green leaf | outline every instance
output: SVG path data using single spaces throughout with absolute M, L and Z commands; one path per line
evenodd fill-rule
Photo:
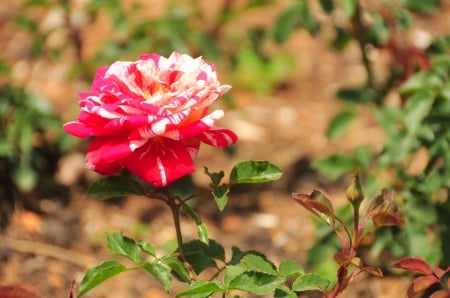
M 277 287 L 274 294 L 274 298 L 298 298 L 298 295 L 294 292 L 284 285 L 281 285 Z
M 279 274 L 284 277 L 288 278 L 300 275 L 305 273 L 304 272 L 303 267 L 298 263 L 292 260 L 285 260 L 280 263 L 279 268 Z
M 273 30 L 273 35 L 276 42 L 281 43 L 287 40 L 292 32 L 299 26 L 299 23 L 297 7 L 299 5 L 293 5 L 281 13 L 278 17 L 275 23 Z
M 267 161 L 254 161 L 250 160 L 241 162 L 234 166 L 230 174 L 230 184 L 251 183 L 261 183 L 275 181 L 279 179 L 282 175 L 282 171 L 278 167 Z
M 121 10 L 120 0 L 91 0 L 89 4 L 89 8 L 93 10 L 98 10 L 104 7 L 111 11 Z
M 339 113 L 332 118 L 330 122 L 326 133 L 328 138 L 332 139 L 336 139 L 344 134 L 348 129 L 349 125 L 353 122 L 356 117 L 356 114 L 352 111 L 347 110 Z
M 292 32 L 296 29 L 301 26 L 305 28 L 309 33 L 314 34 L 319 30 L 319 26 L 313 15 L 312 15 L 306 0 L 301 0 L 292 5 L 280 14 L 277 19 L 273 31 L 273 35 L 276 42 L 280 43 L 286 41 Z
M 260 255 L 251 254 L 247 254 L 242 258 L 241 263 L 245 264 L 246 271 L 253 271 L 267 274 L 276 275 L 277 273 L 273 264 L 265 258 Z
M 39 179 L 37 171 L 32 168 L 30 163 L 23 160 L 21 160 L 17 168 L 15 169 L 14 170 L 12 174 L 12 178 L 14 182 L 21 191 L 23 191 L 27 192 L 32 190 L 37 184 Z
M 349 19 L 353 17 L 356 11 L 357 7 L 357 0 L 341 0 L 341 4 L 345 14 L 348 19 L 349 17 Z
M 137 242 L 137 244 L 142 251 L 154 257 L 156 257 L 156 248 L 152 244 L 142 240 L 141 240 Z
M 428 71 L 423 71 L 415 74 L 408 79 L 400 88 L 400 93 L 407 94 L 418 91 L 429 91 L 440 88 L 442 87 L 443 83 L 442 79 L 436 74 L 432 72 Z
M 322 8 L 325 12 L 330 13 L 333 11 L 334 7 L 334 5 L 333 0 L 319 0 L 319 2 Z
M 192 265 L 194 270 L 197 274 L 201 272 L 205 269 L 209 267 L 217 267 L 215 259 L 221 260 L 223 263 L 225 259 L 225 252 L 223 247 L 215 241 L 211 239 L 208 245 L 203 242 L 199 240 L 194 240 L 183 244 L 183 250 L 186 258 L 188 262 Z
M 199 215 L 195 213 L 191 207 L 186 204 L 183 204 L 182 207 L 183 212 L 185 212 L 195 223 L 197 227 L 197 231 L 199 239 L 206 244 L 208 244 L 209 239 L 207 226 L 203 223 Z
M 299 17 L 301 22 L 301 26 L 305 28 L 309 33 L 313 35 L 318 31 L 319 27 L 318 23 L 317 22 L 311 12 L 308 5 L 308 1 L 306 0 L 302 0 L 298 5 Z
M 225 184 L 217 187 L 214 187 L 212 191 L 212 194 L 217 205 L 220 211 L 223 211 L 228 201 L 228 197 L 229 189 L 228 185 Z
M 228 289 L 236 286 L 236 279 L 240 279 L 244 273 L 260 273 L 266 275 L 278 275 L 275 268 L 274 264 L 268 260 L 264 255 L 258 252 L 254 251 L 241 252 L 240 250 L 233 248 L 233 257 L 231 262 L 227 265 L 226 269 L 226 273 L 224 277 L 224 283 Z
M 126 271 L 126 267 L 118 262 L 116 261 L 106 261 L 101 264 L 88 270 L 87 270 L 86 274 L 80 283 L 78 297 L 80 297 L 99 284 L 115 275 L 120 273 Z
M 38 6 L 44 6 L 49 4 L 50 3 L 46 0 L 28 0 L 25 6 L 25 7 Z
M 376 13 L 373 17 L 370 27 L 370 28 L 366 29 L 368 33 L 365 33 L 365 37 L 364 37 L 368 43 L 372 43 L 374 46 L 379 47 L 383 47 L 391 36 L 391 28 L 387 26 L 385 19 L 380 15 Z
M 292 286 L 292 290 L 297 292 L 302 291 L 307 291 L 316 290 L 323 291 L 330 285 L 330 281 L 324 278 L 319 275 L 311 273 L 309 273 L 298 277 L 294 282 Z
M 446 82 L 444 86 L 442 88 L 440 93 L 441 97 L 445 99 L 446 101 L 450 101 L 450 82 Z
M 342 51 L 349 43 L 352 39 L 352 36 L 349 31 L 345 28 L 335 26 L 335 32 L 336 30 L 335 37 L 331 44 L 337 51 Z
M 179 280 L 185 282 L 189 282 L 190 280 L 190 276 L 188 271 L 182 262 L 177 258 L 173 256 L 167 255 L 169 256 L 164 256 L 160 258 L 160 261 L 172 269 L 176 276 Z
M 208 230 L 206 224 L 202 223 L 198 225 L 197 224 L 198 236 L 199 238 L 202 242 L 207 243 L 208 243 L 209 239 Z
M 274 275 L 257 272 L 251 271 L 239 275 L 232 280 L 229 284 L 228 289 L 233 289 L 240 290 L 252 293 L 259 295 L 266 295 L 272 293 L 279 286 L 285 281 L 282 277 Z
M 414 146 L 415 137 L 413 133 L 408 133 L 405 131 L 401 131 L 401 132 L 387 140 L 385 144 L 384 149 L 382 153 L 378 158 L 379 164 L 383 165 L 396 164 L 402 162 L 408 155 L 411 151 Z
M 441 4 L 441 0 L 425 0 L 427 1 L 421 0 L 404 0 L 404 5 L 410 9 L 415 10 L 421 13 L 432 13 L 436 11 L 440 8 Z
M 120 232 L 115 232 L 113 233 L 107 233 L 107 243 L 109 251 L 113 254 L 125 257 L 129 259 L 135 263 L 140 263 L 141 257 L 141 251 L 139 245 L 132 239 L 125 236 Z
M 38 32 L 38 30 L 39 26 L 37 22 L 29 18 L 22 15 L 18 15 L 20 16 L 15 19 L 15 22 L 17 25 L 29 30 L 34 33 Z
M 248 45 L 243 45 L 235 55 L 236 65 L 233 74 L 234 81 L 240 86 L 261 93 L 266 93 L 271 90 L 274 83 L 273 81 L 272 74 L 267 72 L 267 62 L 255 48 Z
M 398 9 L 395 13 L 395 17 L 396 23 L 400 30 L 406 30 L 412 26 L 413 22 L 413 18 L 411 14 L 408 10 L 404 9 Z
M 362 168 L 365 169 L 369 169 L 372 161 L 372 155 L 371 151 L 369 147 L 365 145 L 360 145 L 355 148 L 354 153 L 355 162 Z
M 229 188 L 227 184 L 219 185 L 224 177 L 224 173 L 225 172 L 221 171 L 217 173 L 210 173 L 206 167 L 205 168 L 205 173 L 209 176 L 211 180 L 210 187 L 212 190 L 212 194 L 217 205 L 220 211 L 222 211 L 223 210 L 227 203 L 228 199 Z
M 0 74 L 6 75 L 10 73 L 11 71 L 11 67 L 4 61 L 0 60 Z
M 202 50 L 202 53 L 208 60 L 217 61 L 221 58 L 222 53 L 222 49 L 221 49 L 219 44 L 216 39 L 215 36 L 211 36 L 207 31 L 202 32 L 200 31 L 194 31 L 190 33 L 192 33 L 192 37 L 196 42 Z
M 415 134 L 419 126 L 422 122 L 425 117 L 430 113 L 431 108 L 434 101 L 434 94 L 430 91 L 421 91 L 419 92 L 415 92 L 411 98 L 408 101 L 404 109 L 405 113 L 403 120 L 407 131 L 411 133 L 411 134 Z
M 197 295 L 194 297 L 209 297 L 211 294 L 216 293 L 223 292 L 223 290 L 218 282 L 214 281 L 194 281 L 190 286 L 188 290 L 182 291 L 178 293 L 177 293 L 175 297 L 181 297 Z
M 236 246 L 232 246 L 232 256 L 230 261 L 226 263 L 228 264 L 226 265 L 234 265 L 238 264 L 243 257 L 244 256 L 249 252 L 242 251 L 237 247 Z
M 135 180 L 131 178 L 123 176 L 107 176 L 93 183 L 93 185 L 88 189 L 87 194 L 88 196 L 95 197 L 101 199 L 107 199 L 114 198 L 131 195 L 144 195 L 145 192 L 141 185 Z
M 353 162 L 352 158 L 344 155 L 334 155 L 321 159 L 317 160 L 312 163 L 312 166 L 322 174 L 332 180 L 335 180 L 343 175 L 354 171 L 355 167 L 354 160 Z
M 217 172 L 211 173 L 209 171 L 207 167 L 204 167 L 204 173 L 209 176 L 213 185 L 218 186 L 221 182 L 224 176 L 224 171 Z
M 428 48 L 427 51 L 433 54 L 442 53 L 446 53 L 446 52 L 450 47 L 450 35 L 443 35 L 445 36 L 436 37 Z
M 153 276 L 161 283 L 168 293 L 171 288 L 171 276 L 170 271 L 167 267 L 160 263 L 156 261 L 154 262 L 146 262 L 141 265 L 143 269 L 150 273 Z
M 395 107 L 382 107 L 380 108 L 375 110 L 374 113 L 379 123 L 387 134 L 391 135 L 397 131 L 398 131 L 398 122 L 401 121 L 402 115 L 403 110 L 399 108 Z
M 337 97 L 341 100 L 345 102 L 351 103 L 362 104 L 366 104 L 374 101 L 374 100 L 376 96 L 376 92 L 372 89 L 368 88 L 365 86 L 360 86 L 362 87 L 348 88 L 344 88 L 340 89 L 337 93 Z

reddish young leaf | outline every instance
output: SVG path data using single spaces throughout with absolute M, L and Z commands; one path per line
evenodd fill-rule
M 446 274 L 450 272 L 450 266 L 445 269 L 445 270 L 438 266 L 440 265 L 436 264 L 435 264 L 434 268 L 434 272 L 436 276 L 440 279 Z
M 330 200 L 319 190 L 315 190 L 309 194 L 293 193 L 293 199 L 304 207 L 311 212 L 317 215 L 329 225 L 334 226 L 334 218 L 335 220 L 334 210 Z
M 434 284 L 439 282 L 439 280 L 433 275 L 425 275 L 427 276 L 422 276 L 415 278 L 410 286 L 407 291 L 408 297 L 415 297 L 415 295 L 424 291 Z
M 367 208 L 367 213 L 369 213 L 373 211 L 379 210 L 386 201 L 387 203 L 387 199 L 388 192 L 385 188 L 384 190 L 383 188 L 382 193 L 371 199 L 369 204 Z
M 396 214 L 392 213 L 388 211 L 381 211 L 374 215 L 372 219 L 374 224 L 377 228 L 381 227 L 394 226 L 402 225 L 403 224 L 403 220 Z
M 440 268 L 438 264 L 435 264 L 434 268 L 433 269 L 436 276 L 440 279 L 442 278 L 445 273 L 445 271 L 441 268 Z
M 336 263 L 338 263 L 340 265 L 349 264 L 352 260 L 353 256 L 347 256 L 349 255 L 342 253 L 344 252 L 339 251 L 334 254 L 333 257 Z
M 379 267 L 366 266 L 368 267 L 363 267 L 362 270 L 374 276 L 379 277 L 383 277 L 383 273 Z
M 405 257 L 398 260 L 392 265 L 393 267 L 402 269 L 408 271 L 420 273 L 427 275 L 432 274 L 432 271 L 430 266 L 423 260 L 419 258 L 413 257 Z
M 353 249 L 352 251 L 354 256 L 351 260 L 351 263 L 359 268 L 362 268 L 363 267 L 363 263 L 361 259 L 362 258 L 356 257 L 356 253 Z
M 38 298 L 38 295 L 31 291 L 20 285 L 1 285 L 0 288 L 0 297 L 5 298 Z
M 449 298 L 450 296 L 450 292 L 447 290 L 439 290 L 435 292 L 430 295 L 430 298 Z

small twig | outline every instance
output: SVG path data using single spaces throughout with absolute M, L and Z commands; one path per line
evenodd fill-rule
M 75 26 L 70 18 L 70 5 L 67 0 L 60 0 L 60 3 L 63 7 L 65 12 L 64 19 L 64 24 L 69 33 L 69 36 L 73 45 L 75 49 L 76 57 L 78 63 L 81 63 L 83 60 L 82 54 L 82 50 L 83 44 L 80 32 L 80 30 Z
M 372 66 L 369 58 L 367 54 L 367 50 L 366 48 L 367 44 L 365 36 L 367 29 L 362 18 L 362 9 L 361 5 L 358 0 L 356 4 L 356 10 L 354 15 L 352 21 L 355 31 L 355 36 L 358 42 L 358 43 L 362 57 L 364 67 L 365 67 L 367 75 L 367 84 L 369 88 L 375 88 L 374 74 Z
M 25 240 L 16 239 L 11 237 L 0 235 L 0 246 L 6 247 L 12 250 L 24 253 L 29 253 L 42 256 L 52 257 L 68 263 L 71 263 L 83 268 L 89 268 L 95 266 L 98 262 L 96 259 L 90 256 L 72 251 L 71 250 L 48 244 L 40 242 L 35 241 Z

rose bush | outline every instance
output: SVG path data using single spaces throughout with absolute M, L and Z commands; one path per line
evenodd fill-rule
M 104 175 L 111 175 L 124 168 L 157 187 L 162 187 L 195 170 L 193 159 L 197 154 L 201 142 L 217 147 L 226 147 L 236 142 L 237 137 L 231 130 L 214 127 L 214 122 L 223 116 L 223 110 L 216 110 L 208 113 L 209 106 L 232 87 L 218 83 L 214 66 L 205 62 L 201 57 L 195 58 L 174 52 L 168 58 L 155 54 L 142 55 L 136 62 L 118 61 L 108 67 L 100 68 L 96 73 L 91 90 L 81 94 L 79 103 L 81 110 L 77 121 L 66 123 L 63 129 L 68 133 L 81 138 L 95 137 L 87 149 L 86 164 L 88 168 Z

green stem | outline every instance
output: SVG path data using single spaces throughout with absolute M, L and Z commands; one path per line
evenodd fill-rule
M 360 235 L 359 228 L 359 223 L 360 219 L 359 216 L 359 212 L 360 202 L 352 204 L 353 209 L 354 227 L 353 235 L 352 248 L 355 249 L 359 246 Z
M 177 203 L 175 198 L 169 195 L 168 198 L 167 203 L 171 209 L 175 227 L 179 254 L 181 261 L 186 262 L 186 258 L 183 249 L 183 242 L 181 230 L 180 217 L 180 205 L 178 204 Z

